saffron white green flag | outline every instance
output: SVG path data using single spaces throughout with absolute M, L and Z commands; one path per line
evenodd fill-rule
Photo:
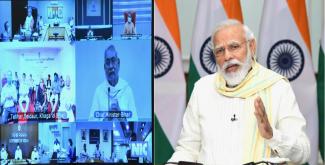
M 154 151 L 155 157 L 154 164 L 165 164 L 174 151 L 175 145 L 180 133 L 182 120 L 185 109 L 186 93 L 186 84 L 182 65 L 180 49 L 180 39 L 176 7 L 176 0 L 155 0 L 154 3 L 154 75 L 154 111 L 155 115 L 154 124 L 155 135 L 154 137 L 155 153 Z
M 287 0 L 265 0 L 259 38 L 258 51 L 258 59 L 259 63 L 288 78 L 293 89 L 300 109 L 307 122 L 306 131 L 311 143 L 311 156 L 308 163 L 311 165 L 317 165 L 318 149 L 318 119 L 316 91 L 316 81 L 311 59 L 311 47 L 305 1 Z
M 192 45 L 191 52 L 189 73 L 188 77 L 187 92 L 187 99 L 189 99 L 193 89 L 195 82 L 201 77 L 216 72 L 216 62 L 213 53 L 212 43 L 210 39 L 211 34 L 218 23 L 227 19 L 236 19 L 242 22 L 242 17 L 240 1 L 238 0 L 228 1 L 230 0 L 199 0 L 198 4 L 194 26 L 194 30 L 192 38 Z
M 324 144 L 325 138 L 324 134 L 325 128 L 325 122 L 324 116 L 325 118 L 324 95 L 324 88 L 325 84 L 324 77 L 324 59 L 325 61 L 324 55 L 325 41 L 324 43 L 325 37 L 325 30 L 324 19 L 323 21 L 323 31 L 322 35 L 321 44 L 319 52 L 318 65 L 317 87 L 318 104 L 319 124 L 319 147 L 321 158 L 324 164 L 325 163 Z

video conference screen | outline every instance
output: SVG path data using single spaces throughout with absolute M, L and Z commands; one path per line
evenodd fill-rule
M 152 129 L 151 48 L 152 0 L 137 0 L 131 1 L 113 0 L 6 0 L 0 2 L 0 106 L 0 142 L 1 146 L 0 157 L 1 164 L 23 164 L 80 163 L 89 164 L 93 163 L 114 164 L 118 163 L 133 164 L 152 164 Z

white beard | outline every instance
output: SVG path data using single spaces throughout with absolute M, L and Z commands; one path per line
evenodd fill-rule
M 251 52 L 248 47 L 247 52 L 247 56 L 246 54 L 245 62 L 243 63 L 236 59 L 233 59 L 230 61 L 225 62 L 222 68 L 218 65 L 217 66 L 218 71 L 219 71 L 225 80 L 227 84 L 227 86 L 232 87 L 234 87 L 241 83 L 244 80 L 250 69 L 252 64 L 252 56 Z M 229 72 L 228 74 L 225 70 L 227 67 L 234 64 L 238 64 L 239 66 L 238 71 L 234 72 Z

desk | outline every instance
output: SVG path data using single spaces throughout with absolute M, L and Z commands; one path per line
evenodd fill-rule
M 49 40 L 65 40 L 66 32 L 66 31 L 65 27 L 48 27 L 47 31 L 48 39 Z
M 67 23 L 62 23 L 58 26 L 49 25 L 49 24 L 43 26 L 43 30 L 39 32 L 41 37 L 40 41 L 44 41 L 55 40 L 53 41 L 59 40 L 70 41 L 70 37 L 72 29 L 71 28 Z
M 94 40 L 103 40 L 104 39 L 103 36 L 94 36 L 90 37 L 86 36 L 82 39 L 80 39 L 80 41 L 84 41 L 91 40 L 89 41 Z
M 38 32 L 40 33 L 34 32 L 32 35 L 30 31 L 26 31 L 25 29 L 21 29 L 21 34 L 15 34 L 13 40 L 14 41 L 47 41 L 51 40 L 55 41 L 58 40 L 69 41 L 70 39 L 69 35 L 70 36 L 72 32 L 72 31 L 71 27 L 66 23 L 59 24 L 61 25 L 59 26 L 54 26 L 51 24 L 44 24 L 43 28 Z
M 1 165 L 6 165 L 21 164 L 30 164 L 28 159 L 17 160 L 13 159 L 9 159 L 7 160 L 3 160 L 1 161 Z
M 121 34 L 121 38 L 124 39 L 138 39 L 142 37 L 142 34 Z

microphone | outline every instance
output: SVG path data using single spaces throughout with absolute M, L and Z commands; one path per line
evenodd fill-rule
M 236 117 L 235 113 L 231 119 L 232 123 L 233 122 L 239 119 L 236 118 Z
M 108 98 L 107 96 L 108 100 L 108 111 L 110 111 L 110 88 L 109 86 L 107 90 Z
M 107 110 L 108 112 L 106 113 L 109 113 L 110 109 L 110 87 L 108 87 L 107 90 L 107 99 L 108 103 L 107 106 L 108 106 Z M 110 121 L 113 119 L 110 117 L 106 117 L 102 120 L 105 121 Z

